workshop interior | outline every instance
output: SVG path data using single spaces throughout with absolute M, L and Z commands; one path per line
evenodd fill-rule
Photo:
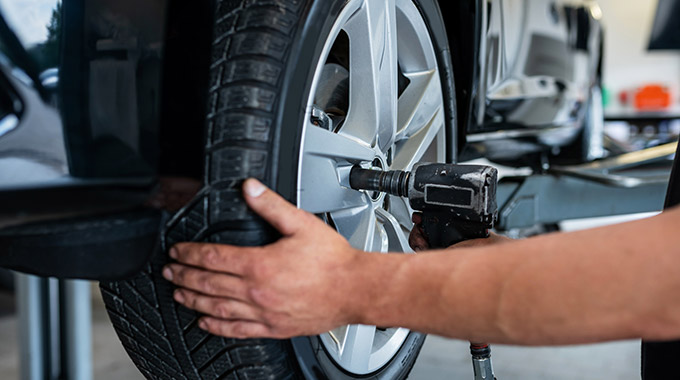
M 680 0 L 21 0 L 0 0 L 0 343 L 0 378 L 9 380 L 210 379 L 516 379 L 640 379 L 640 340 L 563 347 L 523 347 L 477 344 L 431 336 L 399 327 L 346 325 L 321 335 L 283 340 L 240 340 L 215 336 L 197 327 L 200 314 L 173 302 L 173 286 L 160 275 L 172 245 L 192 240 L 254 247 L 276 241 L 278 234 L 246 206 L 239 189 L 245 178 L 256 177 L 298 207 L 316 215 L 361 251 L 414 253 L 408 242 L 414 210 L 424 214 L 424 228 L 434 248 L 496 233 L 518 239 L 645 218 L 662 212 L 680 129 Z

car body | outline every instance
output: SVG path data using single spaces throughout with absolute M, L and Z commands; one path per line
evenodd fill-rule
M 144 248 L 158 238 L 152 227 L 164 216 L 138 210 L 156 193 L 158 178 L 200 178 L 202 171 L 203 127 L 206 113 L 211 24 L 211 5 L 158 0 L 66 0 L 53 12 L 51 32 L 42 40 L 29 42 L 22 37 L 21 14 L 15 6 L 0 2 L 3 17 L 0 27 L 0 207 L 0 265 L 42 275 L 96 279 L 121 277 L 135 272 L 145 260 L 121 258 L 112 263 L 101 258 L 114 254 L 112 243 L 137 239 Z M 573 142 L 582 132 L 592 89 L 599 84 L 602 40 L 599 9 L 594 1 L 474 0 L 451 2 L 439 2 L 446 22 L 454 73 L 458 128 L 449 145 L 448 160 L 453 162 L 484 156 L 492 160 L 526 164 L 526 158 L 536 153 L 553 152 Z M 77 243 L 42 239 L 71 222 L 97 235 L 78 250 Z M 62 252 L 61 265 L 48 258 L 49 252 L 38 258 L 34 248 L 42 244 Z M 139 224 L 114 222 L 143 218 L 149 221 L 139 234 Z M 100 232 L 101 220 L 111 221 Z M 84 262 L 82 248 L 90 252 Z

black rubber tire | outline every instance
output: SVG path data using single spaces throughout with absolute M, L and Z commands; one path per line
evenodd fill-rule
M 101 290 L 112 322 L 126 350 L 141 372 L 150 379 L 233 379 L 355 378 L 338 369 L 324 354 L 316 338 L 297 338 L 291 341 L 227 339 L 210 335 L 196 327 L 198 314 L 175 303 L 172 298 L 173 286 L 160 276 L 160 269 L 169 261 L 166 248 L 181 241 L 206 241 L 247 246 L 261 245 L 276 240 L 277 234 L 248 209 L 241 198 L 240 185 L 246 177 L 257 177 L 288 199 L 294 199 L 304 107 L 322 47 L 334 21 L 344 4 L 344 0 L 321 1 L 303 0 L 224 0 L 217 2 L 212 51 L 206 137 L 204 187 L 196 197 L 170 220 L 147 268 L 129 281 L 101 283 Z M 452 75 L 446 36 L 436 0 L 416 1 L 427 21 L 434 16 L 438 23 L 431 32 L 435 41 L 444 86 L 448 127 L 453 128 L 454 109 Z M 407 376 L 424 341 L 424 335 L 412 333 L 395 358 L 378 372 L 360 378 L 402 379 Z

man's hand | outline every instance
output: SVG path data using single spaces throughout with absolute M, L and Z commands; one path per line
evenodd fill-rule
M 409 236 L 409 244 L 414 251 L 418 252 L 430 249 L 430 247 L 424 232 L 422 225 L 422 213 L 414 213 L 412 216 L 412 222 L 415 224 Z M 512 239 L 492 233 L 491 232 L 489 238 L 468 240 L 454 245 L 448 248 L 467 248 L 497 244 L 512 241 Z
M 354 312 L 359 305 L 347 303 L 357 297 L 348 297 L 352 284 L 352 274 L 357 272 L 359 257 L 367 255 L 352 248 L 345 239 L 312 214 L 298 209 L 254 179 L 244 182 L 244 194 L 247 204 L 281 233 L 282 239 L 266 247 L 246 247 L 201 243 L 180 243 L 171 249 L 170 256 L 178 262 L 164 267 L 163 276 L 180 287 L 174 293 L 175 301 L 207 315 L 199 320 L 199 327 L 216 335 L 240 338 L 264 337 L 285 338 L 294 336 L 320 334 L 341 325 L 356 322 Z
M 412 216 L 412 221 L 414 224 L 409 236 L 409 244 L 414 251 L 418 252 L 426 250 L 430 248 L 424 230 L 422 226 L 422 213 L 414 213 Z

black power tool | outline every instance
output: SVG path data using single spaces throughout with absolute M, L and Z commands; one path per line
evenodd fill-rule
M 493 167 L 481 165 L 461 165 L 432 163 L 416 165 L 411 172 L 399 171 L 383 171 L 364 169 L 355 165 L 350 174 L 350 185 L 353 189 L 382 192 L 392 195 L 408 198 L 412 208 L 423 213 L 423 229 L 431 248 L 444 248 L 465 240 L 489 237 L 489 229 L 493 228 L 497 216 L 496 192 L 497 180 L 497 170 Z
M 408 198 L 412 208 L 423 213 L 422 227 L 431 248 L 445 248 L 465 240 L 489 237 L 489 230 L 493 227 L 497 217 L 496 191 L 497 183 L 497 170 L 493 167 L 481 165 L 434 164 L 417 164 L 411 172 L 370 170 L 355 166 L 350 173 L 350 185 L 353 189 L 382 192 L 393 195 Z M 495 380 L 491 360 L 491 350 L 487 343 L 471 343 L 470 347 L 472 358 L 474 380 Z

